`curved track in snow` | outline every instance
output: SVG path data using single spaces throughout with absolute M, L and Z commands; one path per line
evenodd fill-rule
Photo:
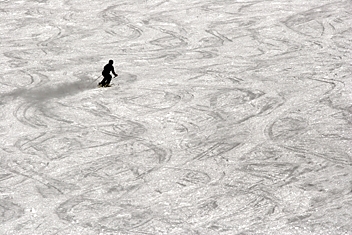
M 43 0 L 27 1 L 0 1 L 1 69 L 0 84 L 0 234 L 321 234 L 348 234 L 352 232 L 352 184 L 352 159 L 351 56 L 351 1 L 293 1 L 273 0 L 269 1 L 159 0 L 111 1 Z M 110 59 L 114 59 L 118 77 L 113 79 L 114 86 L 107 89 L 95 89 L 102 67 Z

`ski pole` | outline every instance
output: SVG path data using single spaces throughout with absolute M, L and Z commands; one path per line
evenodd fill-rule
M 99 79 L 102 75 L 101 75 L 98 77 L 92 82 L 86 87 L 88 87 Z

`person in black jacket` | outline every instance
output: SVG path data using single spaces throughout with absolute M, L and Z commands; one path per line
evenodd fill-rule
M 114 69 L 113 64 L 113 60 L 109 60 L 109 63 L 105 65 L 103 71 L 102 70 L 103 79 L 98 85 L 102 87 L 106 87 L 110 84 L 112 77 L 110 73 L 111 72 L 115 77 L 118 76 L 115 72 Z

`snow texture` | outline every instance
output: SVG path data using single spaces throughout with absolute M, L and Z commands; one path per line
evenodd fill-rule
M 141 0 L 1 0 L 0 8 L 0 234 L 43 234 L 47 235 L 92 234 L 232 234 L 352 234 L 352 68 L 352 5 L 350 0 Z M 110 59 L 114 60 L 115 71 L 120 75 L 111 81 L 116 85 L 109 88 L 97 88 L 102 68 Z

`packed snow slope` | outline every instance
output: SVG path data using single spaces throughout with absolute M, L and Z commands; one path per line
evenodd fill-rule
M 101 234 L 300 234 L 352 234 L 352 68 L 352 4 L 349 0 L 90 0 L 1 0 L 0 8 L 0 234 L 90 235 Z M 102 68 L 112 58 L 119 77 L 113 79 L 111 88 L 97 88 Z

